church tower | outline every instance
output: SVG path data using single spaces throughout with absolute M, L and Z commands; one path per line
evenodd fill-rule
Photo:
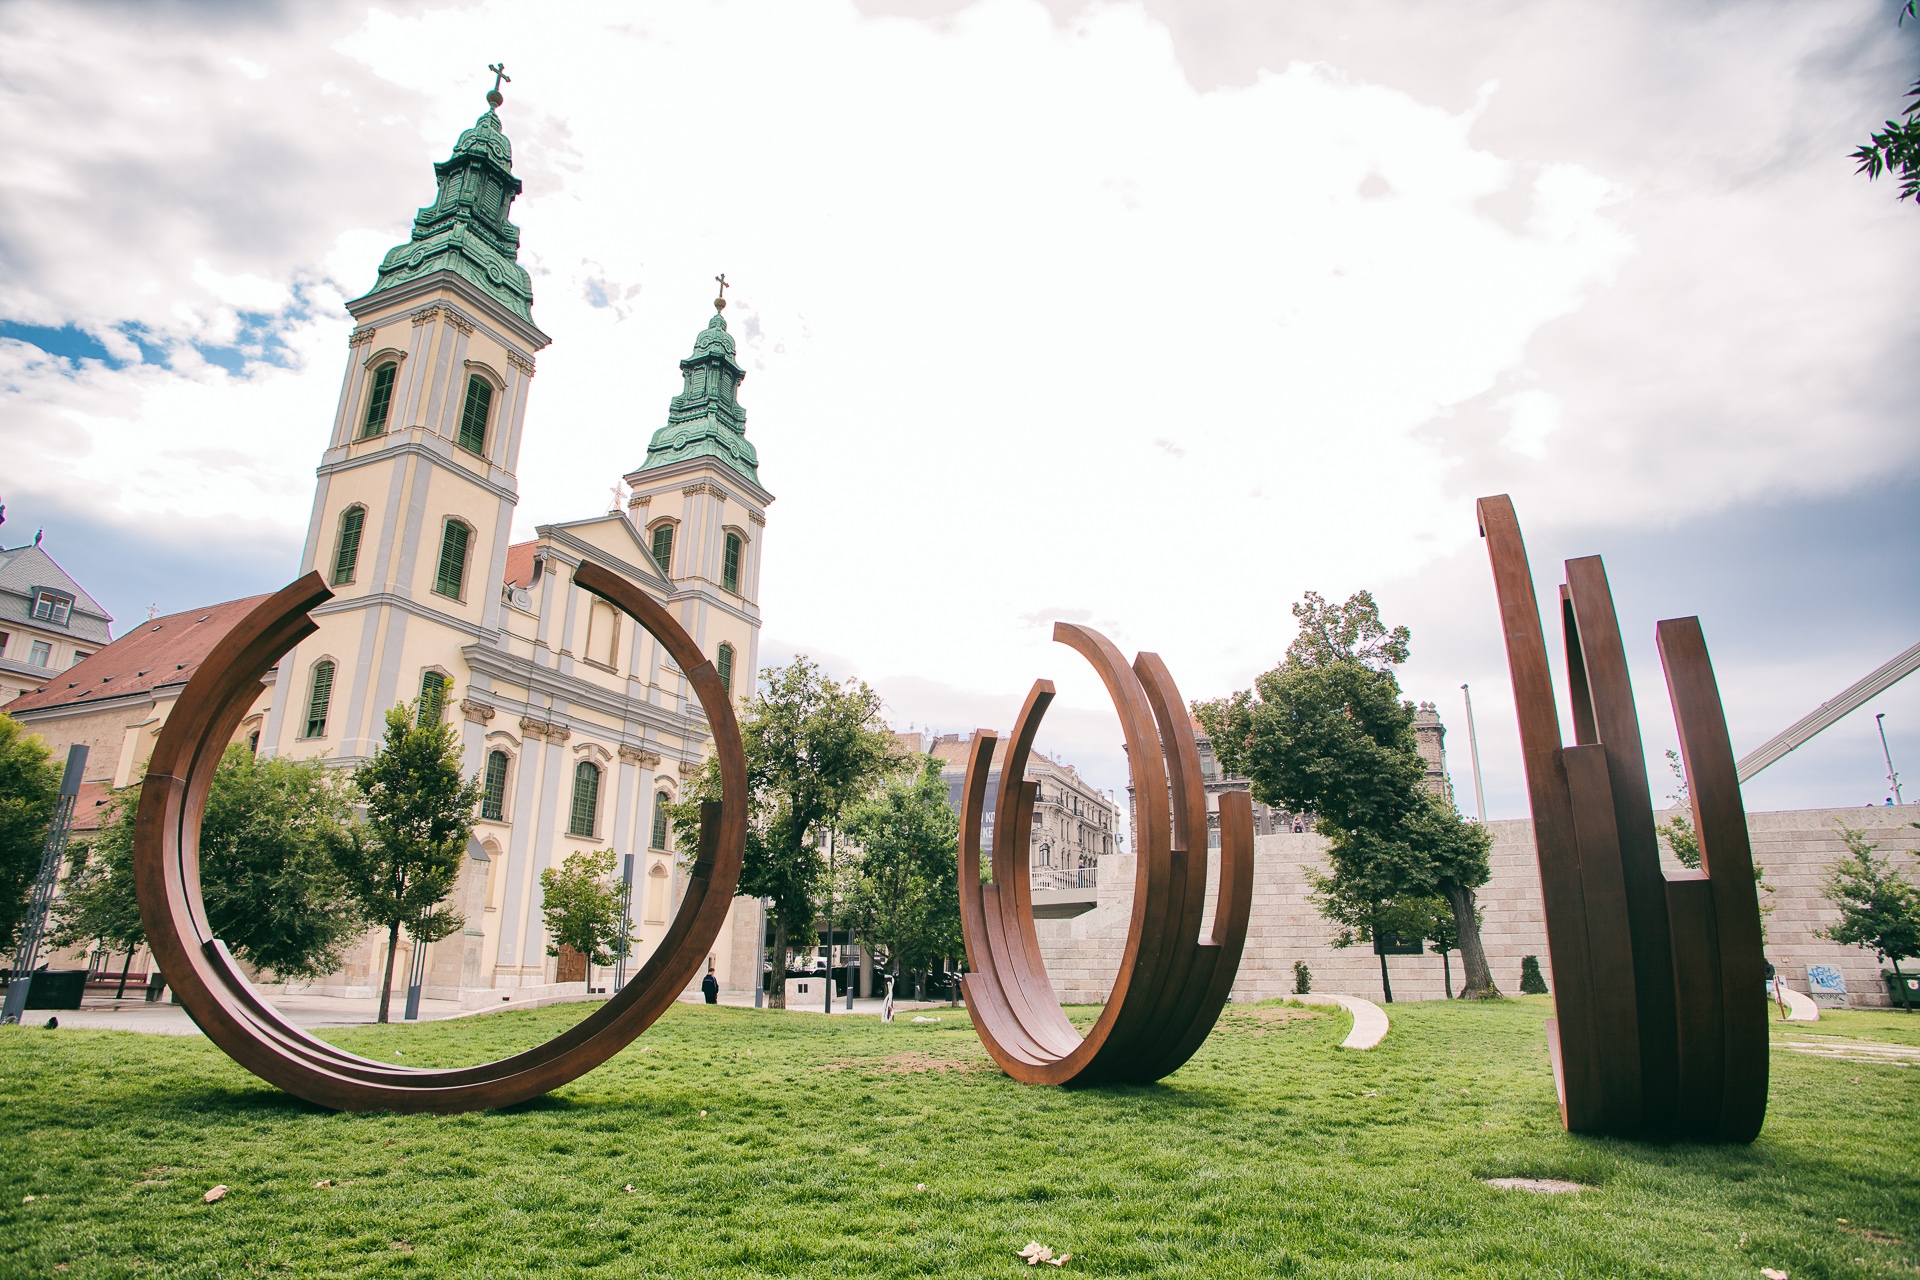
M 496 83 L 484 112 L 434 168 L 438 189 L 433 203 L 418 211 L 410 239 L 387 253 L 372 291 L 347 305 L 355 326 L 331 437 L 321 464 L 300 571 L 319 570 L 336 597 L 313 613 L 324 624 L 325 653 L 304 642 L 291 669 L 284 662 L 264 747 L 304 756 L 323 746 L 333 760 L 349 763 L 370 757 L 382 731 L 382 713 L 397 702 L 443 697 L 454 677 L 446 649 L 499 630 L 508 536 L 517 496 L 516 471 L 535 353 L 551 341 L 532 321 L 530 277 L 516 261 L 520 232 L 507 216 L 523 185 L 512 173 L 512 149 L 494 109 L 503 102 Z

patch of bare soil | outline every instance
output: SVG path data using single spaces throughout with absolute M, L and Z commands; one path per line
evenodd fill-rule
M 854 1058 L 833 1060 L 823 1065 L 824 1070 L 858 1070 L 873 1074 L 912 1074 L 983 1071 L 988 1065 L 982 1060 L 945 1057 L 923 1052 L 907 1051 L 880 1058 Z
M 1303 1008 L 1280 1006 L 1259 1006 L 1223 1012 L 1220 1022 L 1226 1026 L 1251 1030 L 1253 1035 L 1260 1036 L 1276 1030 L 1283 1032 L 1294 1028 L 1289 1024 L 1302 1024 L 1325 1017 L 1323 1012 Z

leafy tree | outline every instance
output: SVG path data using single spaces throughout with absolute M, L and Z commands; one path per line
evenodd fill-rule
M 1392 666 L 1408 660 L 1411 636 L 1406 627 L 1385 627 L 1371 594 L 1362 590 L 1337 606 L 1310 592 L 1292 609 L 1301 626 L 1281 665 L 1257 678 L 1253 689 L 1192 706 L 1225 768 L 1252 778 L 1254 797 L 1279 808 L 1317 815 L 1315 830 L 1328 839 L 1329 875 L 1314 882 L 1324 915 L 1342 926 L 1347 945 L 1370 938 L 1378 916 L 1397 901 L 1440 896 L 1452 911 L 1465 974 L 1464 998 L 1498 996 L 1480 939 L 1472 892 L 1489 878 L 1490 835 L 1428 792 L 1413 729 L 1414 706 L 1403 700 Z
M 423 717 L 405 703 L 386 712 L 384 741 L 373 758 L 354 772 L 351 787 L 365 805 L 365 820 L 350 824 L 334 843 L 333 855 L 366 921 L 387 928 L 387 952 L 377 1021 L 388 1023 L 395 954 L 402 926 L 420 947 L 462 928 L 464 919 L 443 905 L 455 886 L 481 794 L 477 781 L 462 777 L 457 732 L 434 713 Z
M 1703 865 L 1699 837 L 1692 820 L 1689 783 L 1678 752 L 1669 748 L 1665 753 L 1669 767 L 1676 779 L 1676 791 L 1667 797 L 1675 804 L 1675 813 L 1657 827 L 1658 834 L 1678 861 L 1689 869 L 1698 870 Z M 1755 885 L 1766 896 L 1760 899 L 1759 909 L 1763 944 L 1766 940 L 1768 921 L 1777 906 L 1771 896 L 1775 889 L 1765 880 L 1765 869 L 1757 860 L 1754 864 Z
M 1861 946 L 1892 962 L 1895 975 L 1900 975 L 1900 960 L 1920 956 L 1920 891 L 1885 860 L 1874 856 L 1879 844 L 1867 840 L 1865 833 L 1837 823 L 1836 828 L 1851 855 L 1834 866 L 1826 877 L 1824 895 L 1839 907 L 1842 918 L 1822 935 L 1842 944 Z
M 1916 82 L 1908 93 L 1910 103 L 1902 113 L 1902 119 L 1888 119 L 1883 129 L 1871 135 L 1869 144 L 1858 148 L 1851 154 L 1858 162 L 1858 170 L 1872 179 L 1897 172 L 1901 178 L 1899 198 L 1920 201 L 1920 82 Z M 1908 16 L 1920 16 L 1920 0 L 1907 0 L 1900 13 L 1900 23 Z
M 312 978 L 333 971 L 362 925 L 353 899 L 331 855 L 348 818 L 348 799 L 339 777 L 320 760 L 259 759 L 243 745 L 229 745 L 215 773 L 200 831 L 201 888 L 209 925 L 236 957 L 283 980 Z M 55 945 L 96 940 L 128 953 L 145 941 L 133 884 L 133 836 L 140 789 L 128 787 L 117 796 L 111 817 L 70 871 L 56 909 Z
M 42 855 L 46 835 L 56 804 L 63 766 L 54 762 L 43 738 L 27 734 L 18 721 L 0 712 L 0 952 L 12 952 Z
M 616 856 L 613 849 L 596 852 L 577 852 L 566 857 L 561 867 L 541 871 L 542 913 L 550 941 L 546 954 L 558 956 L 563 945 L 585 955 L 590 966 L 610 966 L 627 953 L 628 945 L 622 938 L 620 912 L 622 897 L 619 887 L 611 882 Z
M 824 842 L 844 811 L 905 764 L 882 720 L 880 697 L 862 681 L 835 682 L 802 654 L 787 666 L 762 670 L 759 689 L 748 704 L 741 726 L 751 805 L 740 893 L 771 899 L 774 921 L 772 1008 L 785 1008 L 786 959 L 789 936 L 813 937 L 817 895 L 825 885 Z M 698 834 L 699 801 L 721 798 L 717 761 L 710 759 L 698 782 L 670 812 L 677 838 L 690 847 Z
M 854 926 L 897 977 L 905 970 L 929 970 L 939 960 L 962 952 L 958 890 L 958 818 L 949 804 L 947 787 L 940 779 L 941 761 L 926 755 L 916 777 L 895 780 L 848 812 L 846 833 L 860 852 L 851 869 L 847 906 Z
M 1305 961 L 1295 961 L 1293 965 L 1294 981 L 1294 994 L 1310 994 L 1312 987 L 1312 977 L 1310 968 Z

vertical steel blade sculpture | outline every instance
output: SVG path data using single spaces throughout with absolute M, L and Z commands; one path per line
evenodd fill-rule
M 1581 1133 L 1750 1143 L 1764 1121 L 1768 1067 L 1762 946 L 1751 848 L 1722 706 L 1698 618 L 1661 620 L 1655 633 L 1679 732 L 1701 852 L 1701 870 L 1663 871 L 1633 695 L 1610 591 L 1600 557 L 1568 560 L 1561 600 L 1575 745 L 1564 747 L 1530 567 L 1511 500 L 1503 495 L 1478 501 L 1479 529 L 1488 542 L 1514 690 L 1542 884 L 1557 1016 L 1548 1022 L 1549 1044 L 1566 1128 Z
M 1029 1084 L 1147 1083 L 1174 1071 L 1204 1043 L 1228 997 L 1244 947 L 1251 903 L 1253 836 L 1251 797 L 1244 791 L 1220 796 L 1221 864 L 1213 927 L 1208 941 L 1199 940 L 1207 881 L 1207 808 L 1192 720 L 1166 667 L 1155 654 L 1141 653 L 1130 669 L 1112 642 L 1089 628 L 1060 622 L 1053 638 L 1078 650 L 1099 672 L 1119 713 L 1134 775 L 1136 879 L 1129 935 L 1109 1001 L 1084 1040 L 1067 1019 L 1047 977 L 1034 922 L 1028 859 L 1036 785 L 1023 779 L 1034 738 L 1055 690 L 1049 680 L 1036 681 L 1017 719 L 1000 772 L 989 883 L 980 881 L 980 837 L 996 734 L 982 729 L 973 738 L 962 798 L 959 871 L 962 923 L 969 968 L 964 987 L 972 1021 L 986 1048 L 1008 1075 Z
M 582 564 L 573 581 L 625 611 L 663 644 L 693 686 L 707 717 L 721 766 L 723 801 L 704 803 L 698 851 L 682 904 L 664 939 L 630 983 L 575 1026 L 531 1050 L 492 1063 L 445 1070 L 410 1069 L 349 1054 L 293 1025 L 254 991 L 206 920 L 199 879 L 199 827 L 219 759 L 261 689 L 260 678 L 315 627 L 307 613 L 332 596 L 316 573 L 305 576 L 258 606 L 216 645 L 183 691 L 158 739 L 141 792 L 135 839 L 135 876 L 143 924 L 160 969 L 197 1025 L 225 1052 L 256 1075 L 304 1099 L 338 1110 L 452 1113 L 518 1103 L 567 1083 L 606 1061 L 648 1028 L 692 981 L 724 922 L 740 874 L 746 829 L 746 765 L 732 702 L 711 662 L 665 610 L 639 589 L 595 565 Z

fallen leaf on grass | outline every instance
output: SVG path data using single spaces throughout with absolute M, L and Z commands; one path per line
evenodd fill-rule
M 916 1190 L 924 1192 L 928 1189 L 927 1184 L 921 1183 L 916 1183 Z
M 37 1198 L 34 1194 L 28 1194 L 23 1197 L 22 1203 L 33 1203 Z
M 1036 1241 L 1030 1243 L 1016 1255 L 1026 1260 L 1030 1267 L 1044 1262 L 1057 1267 L 1061 1267 L 1074 1256 L 1070 1253 L 1062 1253 L 1056 1257 L 1052 1249 Z
M 1764 1280 L 1789 1280 L 1789 1273 L 1783 1270 L 1771 1268 L 1762 1268 L 1760 1273 Z
M 229 1188 L 224 1184 L 218 1184 L 204 1194 L 203 1199 L 206 1203 L 214 1203 L 224 1198 L 229 1193 Z
M 709 1113 L 704 1109 L 699 1112 L 700 1117 L 706 1117 Z
M 65 1262 L 55 1264 L 53 1271 L 63 1273 L 69 1270 L 69 1264 Z
M 314 1184 L 316 1188 L 327 1188 L 334 1185 L 331 1179 L 323 1179 L 318 1181 Z
M 633 1185 L 629 1183 L 623 1187 L 623 1191 L 627 1193 L 634 1193 L 634 1189 Z

